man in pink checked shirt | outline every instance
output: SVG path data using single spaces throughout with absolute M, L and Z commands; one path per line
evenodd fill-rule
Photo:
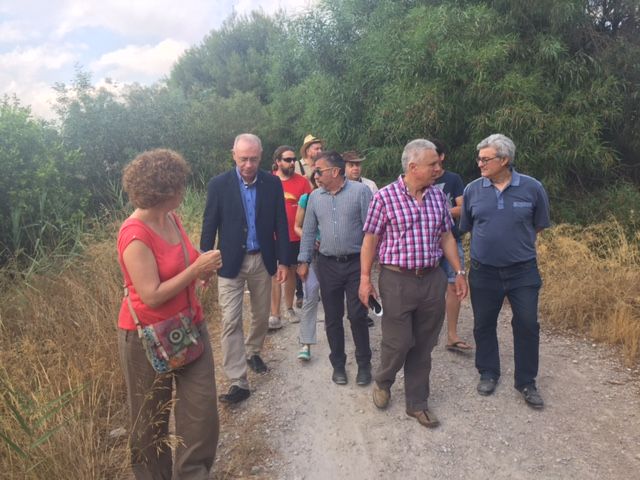
M 442 173 L 435 144 L 423 139 L 415 139 L 405 146 L 401 161 L 404 174 L 395 181 L 375 194 L 369 208 L 364 228 L 365 235 L 361 251 L 361 274 L 359 298 L 366 306 L 371 295 L 378 297 L 370 279 L 372 264 L 377 252 L 382 269 L 379 280 L 380 297 L 383 305 L 382 334 L 380 366 L 374 376 L 373 403 L 380 409 L 386 408 L 390 400 L 390 389 L 400 368 L 404 367 L 406 413 L 417 419 L 420 424 L 431 429 L 439 424 L 437 417 L 428 409 L 429 377 L 431 366 L 431 353 L 437 342 L 445 314 L 445 295 L 447 288 L 447 276 L 438 264 L 443 254 L 456 273 L 455 286 L 456 294 L 461 301 L 467 294 L 466 272 L 462 270 L 455 239 L 451 231 L 453 223 L 445 194 L 432 184 Z

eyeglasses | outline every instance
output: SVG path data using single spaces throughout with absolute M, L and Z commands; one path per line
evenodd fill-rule
M 502 158 L 499 156 L 493 156 L 495 157 L 488 158 L 478 157 L 475 159 L 477 164 L 487 164 L 488 162 L 497 158 Z
M 324 171 L 330 170 L 336 167 L 328 167 L 323 169 L 318 168 L 314 169 L 313 172 L 314 175 L 320 176 L 322 175 Z
M 279 160 L 283 162 L 292 163 L 294 162 L 298 159 L 295 157 L 283 157 Z

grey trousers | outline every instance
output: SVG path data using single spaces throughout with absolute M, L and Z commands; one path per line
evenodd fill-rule
M 441 268 L 436 268 L 422 277 L 411 276 L 406 273 L 395 272 L 382 267 L 379 280 L 379 291 L 384 311 L 381 323 L 382 335 L 380 365 L 374 377 L 377 384 L 382 388 L 390 388 L 395 381 L 397 372 L 404 367 L 405 397 L 407 411 L 417 411 L 426 409 L 429 395 L 429 378 L 431 367 L 431 353 L 437 342 L 445 314 L 445 296 L 447 285 L 447 276 Z
M 221 337 L 221 342 L 223 358 L 223 371 L 232 384 L 248 390 L 247 369 L 246 359 L 252 355 L 260 353 L 268 330 L 268 321 L 271 299 L 271 284 L 272 278 L 267 271 L 260 254 L 245 255 L 239 274 L 234 278 L 218 277 L 219 301 L 223 316 L 223 329 Z M 245 341 L 243 329 L 243 304 L 245 283 L 250 293 L 251 313 L 251 319 L 248 334 Z
M 183 480 L 207 480 L 215 458 L 219 431 L 214 365 L 209 337 L 206 325 L 202 322 L 200 330 L 205 347 L 203 354 L 192 363 L 172 373 L 160 375 L 153 370 L 147 359 L 136 331 L 118 330 L 119 352 L 126 383 L 130 416 L 130 443 L 132 470 L 137 480 L 169 480 L 173 478 Z M 170 412 L 173 407 L 175 420 L 175 431 L 178 441 L 175 451 L 175 462 L 173 462 L 171 449 L 167 440 Z M 172 392 L 175 385 L 175 403 L 172 402 Z
M 299 330 L 299 340 L 301 344 L 317 344 L 317 336 L 316 329 L 318 306 L 320 298 L 320 287 L 316 272 L 317 266 L 317 261 L 315 258 L 309 266 L 308 274 L 306 279 L 303 283 L 304 295 Z

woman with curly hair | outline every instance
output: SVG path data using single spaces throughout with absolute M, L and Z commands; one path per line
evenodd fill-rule
M 123 187 L 135 209 L 122 225 L 118 237 L 118 257 L 128 292 L 121 305 L 118 322 L 118 343 L 127 389 L 131 420 L 130 439 L 132 469 L 136 479 L 199 479 L 206 480 L 215 458 L 219 430 L 213 357 L 201 306 L 195 294 L 196 281 L 207 281 L 222 264 L 219 249 L 200 254 L 193 246 L 174 211 L 182 202 L 190 169 L 183 157 L 171 150 L 158 149 L 141 153 L 123 170 Z M 192 308 L 194 325 L 198 328 L 204 351 L 196 360 L 171 373 L 157 374 L 149 362 L 137 333 L 131 308 L 143 326 L 153 324 L 182 312 Z M 169 414 L 174 409 L 176 438 L 174 462 L 168 438 Z M 173 388 L 176 395 L 172 401 Z

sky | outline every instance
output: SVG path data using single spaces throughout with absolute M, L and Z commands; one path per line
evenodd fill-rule
M 57 82 L 69 84 L 73 80 L 76 66 L 80 66 L 91 73 L 94 85 L 104 85 L 107 78 L 119 85 L 136 82 L 147 86 L 168 75 L 173 64 L 186 49 L 200 43 L 211 30 L 219 28 L 224 20 L 234 11 L 241 14 L 260 9 L 269 15 L 282 8 L 291 14 L 299 13 L 315 4 L 314 0 L 34 0 L 0 0 L 0 97 L 5 94 L 17 96 L 23 106 L 30 106 L 36 116 L 48 119 L 54 117 L 51 106 L 56 97 L 52 87 Z

